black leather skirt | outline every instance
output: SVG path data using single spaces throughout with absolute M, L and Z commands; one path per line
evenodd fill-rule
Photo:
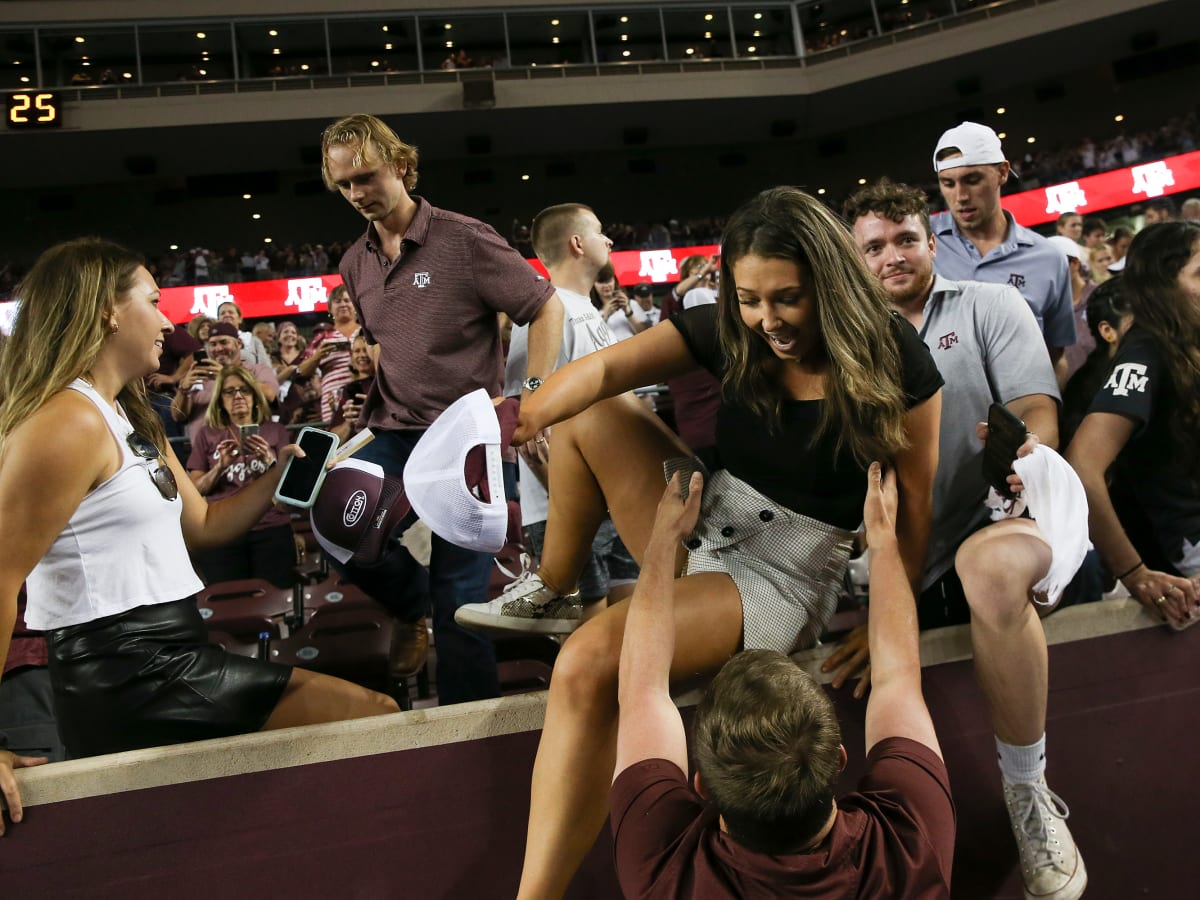
M 178 601 L 137 607 L 127 612 L 47 632 L 49 663 L 60 733 L 69 756 L 75 758 L 259 731 L 273 711 L 291 677 L 291 666 L 230 654 L 208 642 L 206 629 L 192 597 Z

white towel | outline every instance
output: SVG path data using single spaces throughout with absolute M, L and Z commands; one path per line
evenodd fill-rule
M 1048 572 L 1033 588 L 1036 600 L 1044 594 L 1046 606 L 1057 603 L 1063 591 L 1078 569 L 1090 547 L 1086 493 L 1073 468 L 1055 450 L 1039 444 L 1030 454 L 1013 462 L 1013 469 L 1020 476 L 1025 489 L 1015 502 L 1006 501 L 992 488 L 984 504 L 993 509 L 992 520 L 1019 516 L 1027 508 L 1051 547 L 1052 561 Z

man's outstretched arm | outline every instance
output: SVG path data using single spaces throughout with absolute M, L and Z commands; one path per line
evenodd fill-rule
M 678 473 L 672 478 L 660 503 L 653 530 L 645 552 L 641 572 L 629 605 L 619 666 L 618 694 L 620 709 L 614 778 L 631 765 L 646 759 L 663 759 L 676 763 L 686 775 L 688 769 L 686 738 L 682 720 L 669 692 L 669 674 L 675 647 L 674 594 L 676 555 L 679 544 L 696 527 L 704 478 L 698 473 L 692 474 L 687 502 L 681 498 Z
M 921 674 L 916 605 L 899 550 L 895 529 L 897 494 L 894 471 L 884 474 L 877 461 L 869 468 L 867 497 L 864 506 L 864 518 L 870 550 L 870 610 L 868 622 L 868 636 L 871 665 L 872 688 L 866 709 L 865 730 L 867 752 L 879 741 L 889 737 L 906 737 L 925 745 L 941 756 L 936 734 L 921 689 Z

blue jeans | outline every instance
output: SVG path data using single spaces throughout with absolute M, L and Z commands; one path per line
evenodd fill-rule
M 434 534 L 432 538 L 431 558 L 428 575 L 404 547 L 397 545 L 376 565 L 367 567 L 349 564 L 340 567 L 346 577 L 384 605 L 402 621 L 413 621 L 425 615 L 431 603 L 438 664 L 437 683 L 440 705 L 499 696 L 499 686 L 494 645 L 488 637 L 460 628 L 454 621 L 455 610 L 466 603 L 486 602 L 493 563 L 493 555 L 459 548 Z M 376 431 L 374 440 L 356 454 L 356 458 L 380 464 L 389 476 L 400 478 L 410 453 L 423 431 Z

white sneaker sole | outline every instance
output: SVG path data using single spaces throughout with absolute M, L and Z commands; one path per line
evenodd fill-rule
M 528 618 L 503 615 L 485 610 L 473 609 L 471 604 L 459 608 L 455 614 L 455 622 L 462 627 L 486 633 L 499 634 L 523 633 L 528 634 L 570 634 L 582 624 L 582 619 L 538 618 Z
M 1063 888 L 1051 894 L 1032 894 L 1027 889 L 1023 892 L 1026 900 L 1079 900 L 1084 894 L 1088 883 L 1086 867 L 1082 857 L 1077 851 L 1077 866 L 1076 875 L 1077 885 L 1069 884 Z

